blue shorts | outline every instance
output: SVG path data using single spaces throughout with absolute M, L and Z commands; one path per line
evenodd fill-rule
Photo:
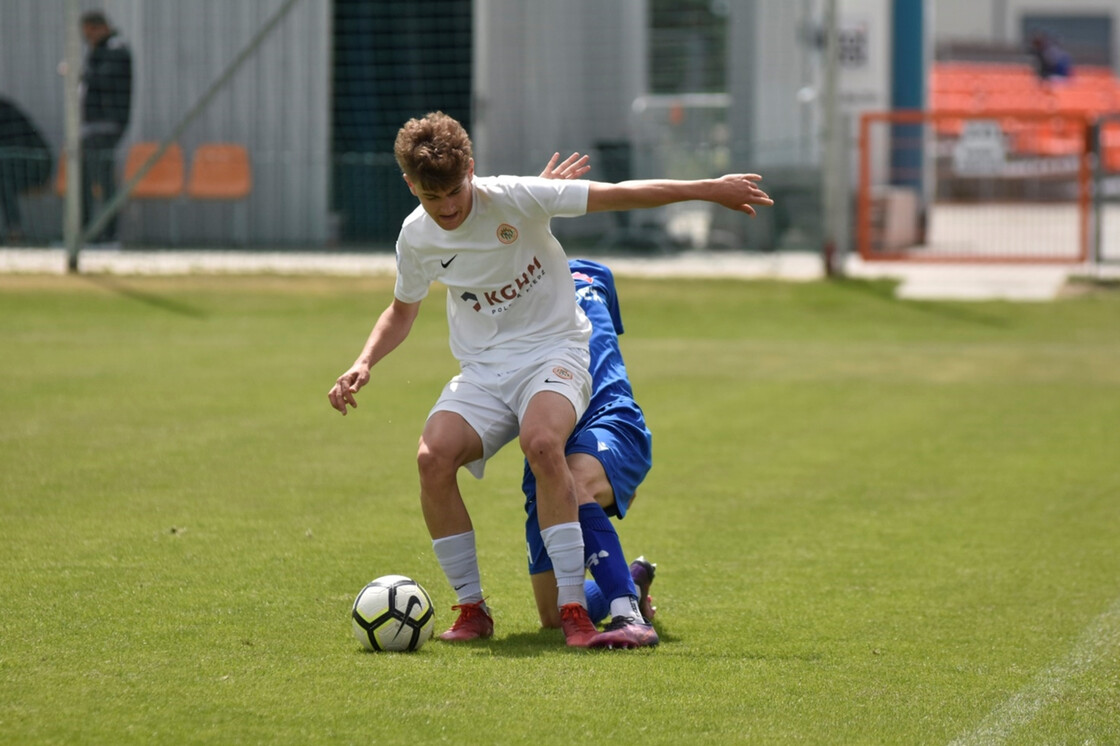
M 611 485 L 615 500 L 615 508 L 606 510 L 608 514 L 624 518 L 637 489 L 652 466 L 652 436 L 645 424 L 641 410 L 631 401 L 616 401 L 594 413 L 589 412 L 586 419 L 569 439 L 565 450 L 566 454 L 583 453 L 593 456 L 599 460 Z M 541 538 L 536 507 L 536 483 L 527 467 L 523 488 L 526 495 L 526 536 L 530 575 L 553 569 Z

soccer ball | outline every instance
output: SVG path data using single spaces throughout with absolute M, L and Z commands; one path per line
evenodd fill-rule
M 428 593 L 422 586 L 410 578 L 400 575 L 386 575 L 370 582 L 358 593 L 352 608 L 352 627 L 355 637 L 366 649 L 376 651 L 413 651 L 418 649 L 432 636 L 434 625 L 434 614 L 432 602 Z

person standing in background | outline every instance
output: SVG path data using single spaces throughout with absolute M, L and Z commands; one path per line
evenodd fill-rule
M 12 101 L 0 96 L 0 217 L 3 221 L 4 236 L 7 243 L 12 244 L 20 243 L 24 237 L 19 201 L 20 194 L 43 185 L 49 180 L 52 167 L 52 157 L 45 139 L 27 115 Z
M 102 204 L 108 203 L 116 193 L 115 152 L 129 122 L 132 90 L 132 58 L 130 49 L 118 32 L 111 26 L 103 11 L 91 10 L 81 16 L 82 33 L 88 47 L 81 79 L 81 137 L 83 157 L 82 196 L 82 226 L 87 227 L 90 222 L 95 184 L 100 185 Z M 95 242 L 117 242 L 117 218 L 113 216 Z

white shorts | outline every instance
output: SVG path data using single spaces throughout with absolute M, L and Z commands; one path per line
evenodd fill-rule
M 459 414 L 478 433 L 483 445 L 483 458 L 464 465 L 477 480 L 483 477 L 486 461 L 519 434 L 520 423 L 532 397 L 542 391 L 552 391 L 567 397 L 576 412 L 572 423 L 577 422 L 587 408 L 591 393 L 591 377 L 589 371 L 589 355 L 586 349 L 561 349 L 548 358 L 514 369 L 478 364 L 464 364 L 460 373 L 447 384 L 429 414 L 429 419 L 435 412 L 448 411 Z

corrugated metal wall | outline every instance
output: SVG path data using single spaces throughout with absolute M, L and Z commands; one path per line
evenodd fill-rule
M 238 204 L 202 203 L 182 198 L 171 203 L 133 202 L 122 212 L 121 233 L 126 243 L 196 245 L 238 243 L 301 246 L 326 242 L 329 233 L 328 194 L 330 159 L 330 56 L 332 29 L 329 0 L 300 0 L 200 116 L 183 133 L 179 141 L 188 160 L 198 144 L 219 140 L 246 144 L 253 162 L 254 190 L 248 199 Z M 132 46 L 134 70 L 132 119 L 120 152 L 121 163 L 130 143 L 165 138 L 282 6 L 284 0 L 108 0 L 96 3 L 81 1 L 81 9 L 102 8 Z M 0 93 L 19 103 L 39 126 L 58 157 L 63 143 L 63 88 L 57 65 L 65 57 L 65 0 L 4 0 L 0 5 Z M 44 197 L 29 207 L 41 211 L 44 224 L 60 225 L 61 200 Z
M 473 0 L 473 130 L 480 173 L 535 172 L 553 150 L 580 149 L 598 158 L 596 177 L 607 178 L 602 140 L 629 143 L 634 149 L 634 171 L 641 175 L 681 176 L 644 152 L 633 102 L 646 93 L 650 50 L 648 0 Z M 337 36 L 354 29 L 333 29 L 333 0 L 297 0 L 290 13 L 180 140 L 187 157 L 203 141 L 233 141 L 247 144 L 254 164 L 255 187 L 251 196 L 240 204 L 199 204 L 183 197 L 173 203 L 133 202 L 123 212 L 122 236 L 127 244 L 315 246 L 332 238 L 331 196 L 332 144 L 332 56 Z M 772 188 L 786 169 L 797 190 L 814 186 L 819 166 L 821 55 L 813 40 L 825 0 L 730 0 L 722 5 L 729 21 L 728 144 L 732 169 L 765 169 Z M 81 9 L 103 8 L 133 46 L 136 72 L 133 117 L 124 145 L 165 137 L 286 0 L 78 0 Z M 63 56 L 66 0 L 0 0 L 0 94 L 17 101 L 41 128 L 58 156 L 63 140 L 63 89 L 57 66 Z M 889 106 L 889 0 L 840 0 L 841 27 L 862 44 L 857 64 L 846 64 L 841 75 L 841 104 L 848 115 Z M 975 22 L 990 36 L 1009 35 L 1030 2 L 938 0 L 935 18 L 951 36 Z M 416 33 L 387 24 L 384 33 L 415 37 L 414 58 L 431 67 L 445 65 L 438 32 Z M 49 194 L 34 198 L 34 208 L 51 241 L 61 238 L 61 201 Z M 1084 0 L 1077 6 L 1111 14 L 1116 0 Z M 560 224 L 557 230 L 598 230 L 608 220 Z M 351 201 L 378 200 L 373 188 L 360 187 Z M 746 222 L 737 219 L 728 231 L 744 235 Z M 798 220 L 819 210 L 811 204 L 796 214 Z M 368 0 L 371 4 L 421 0 Z

